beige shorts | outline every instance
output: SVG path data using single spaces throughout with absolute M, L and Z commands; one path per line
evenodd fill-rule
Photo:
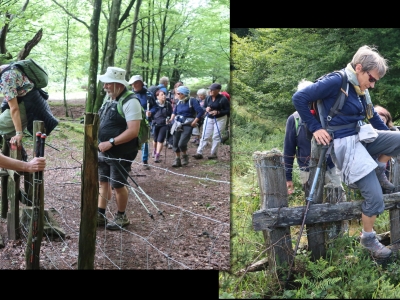
M 14 124 L 10 113 L 10 109 L 6 109 L 3 113 L 0 114 L 0 135 L 5 135 L 7 139 L 8 138 L 14 136 L 16 132 Z M 19 105 L 20 115 L 22 126 L 22 130 L 26 129 L 27 125 L 27 119 L 25 106 L 23 102 L 22 101 Z

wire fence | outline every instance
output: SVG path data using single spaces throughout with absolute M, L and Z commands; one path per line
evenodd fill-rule
M 199 165 L 208 162 L 190 162 L 186 168 L 174 169 L 170 167 L 174 158 L 173 150 L 169 149 L 163 154 L 163 163 L 155 164 L 149 160 L 150 170 L 143 170 L 140 150 L 132 166 L 130 174 L 138 186 L 131 184 L 126 212 L 131 224 L 117 231 L 110 231 L 103 227 L 97 227 L 96 236 L 95 269 L 201 269 L 230 270 L 230 186 L 229 157 L 207 166 L 208 171 L 195 172 Z M 74 146 L 68 140 L 59 142 L 55 148 L 46 147 L 47 168 L 44 172 L 45 210 L 45 220 L 46 226 L 40 250 L 40 269 L 78 269 L 80 221 L 81 219 L 81 179 L 82 151 L 80 146 Z M 30 222 L 29 209 L 24 205 L 20 205 L 21 215 L 20 221 L 21 229 L 21 240 L 8 240 L 6 229 L 6 220 L 0 219 L 0 231 L 5 247 L 0 250 L 0 269 L 25 269 L 25 252 Z M 112 221 L 117 210 L 114 194 L 108 202 L 105 216 L 108 221 Z M 30 158 L 29 144 L 24 146 Z M 21 176 L 21 189 L 25 183 Z M 195 151 L 195 144 L 189 151 Z M 150 219 L 149 212 L 155 217 Z M 220 148 L 229 148 L 228 144 Z M 161 216 L 157 211 L 163 211 Z

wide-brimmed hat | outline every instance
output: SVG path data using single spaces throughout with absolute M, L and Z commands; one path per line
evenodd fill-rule
M 123 69 L 116 67 L 108 67 L 106 73 L 102 75 L 99 76 L 99 80 L 104 83 L 120 83 L 126 85 L 124 86 L 128 85 L 128 83 L 125 79 L 126 71 Z
M 131 77 L 128 83 L 130 85 L 134 83 L 136 81 L 140 81 L 144 83 L 143 80 L 142 76 L 138 75 L 135 75 Z

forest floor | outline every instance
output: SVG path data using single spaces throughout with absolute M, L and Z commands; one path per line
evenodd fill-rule
M 150 141 L 149 159 L 150 169 L 145 169 L 141 162 L 141 151 L 139 151 L 132 168 L 131 175 L 139 186 L 153 199 L 159 199 L 156 204 L 163 208 L 163 218 L 155 213 L 156 225 L 150 221 L 148 213 L 136 201 L 128 203 L 127 215 L 131 222 L 126 231 L 110 231 L 103 228 L 97 228 L 98 243 L 102 245 L 101 254 L 97 245 L 95 264 L 95 269 L 203 269 L 230 270 L 230 145 L 220 145 L 217 160 L 207 160 L 211 147 L 206 147 L 203 159 L 197 160 L 191 156 L 196 153 L 197 144 L 189 142 L 189 165 L 178 168 L 171 167 L 175 155 L 171 149 L 163 149 L 161 153 L 161 163 L 155 163 L 151 156 L 153 148 Z M 57 246 L 57 241 L 48 241 L 44 236 L 41 248 L 41 269 L 78 269 L 80 209 L 81 197 L 80 184 L 71 185 L 72 179 L 66 179 L 69 172 L 76 180 L 76 168 L 65 168 L 59 175 L 55 174 L 57 168 L 51 167 L 45 174 L 45 205 L 55 211 L 54 217 L 66 232 L 65 239 L 59 241 L 62 246 L 60 251 L 63 263 L 57 264 L 47 258 L 55 257 L 54 250 Z M 25 269 L 25 256 L 26 240 L 9 240 L 7 232 L 7 220 L 0 218 L 0 269 Z M 78 122 L 85 114 L 85 98 L 67 100 L 70 115 Z M 49 98 L 49 103 L 53 113 L 62 123 L 65 118 L 65 107 L 59 104 L 60 99 Z M 116 211 L 115 197 L 109 201 L 107 213 L 110 220 Z M 48 148 L 49 166 L 51 158 L 62 165 L 63 158 L 57 158 L 58 152 Z M 124 258 L 112 257 L 121 247 L 121 239 L 124 239 Z M 53 139 L 52 146 L 61 149 L 66 142 Z M 82 154 L 78 147 L 69 157 L 80 158 Z M 148 252 L 149 244 L 156 249 L 156 253 Z M 140 242 L 144 240 L 147 242 L 146 249 Z M 135 236 L 142 237 L 139 242 L 134 240 Z M 28 149 L 28 161 L 32 158 Z M 104 262 L 104 257 L 112 262 Z M 208 178 L 215 181 L 207 181 Z

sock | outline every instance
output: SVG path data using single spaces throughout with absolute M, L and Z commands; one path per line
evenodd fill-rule
M 125 214 L 125 210 L 124 212 L 117 211 L 117 214 L 124 215 Z
M 105 215 L 105 209 L 101 208 L 98 208 L 98 212 L 99 212 L 104 215 Z
M 362 231 L 362 235 L 365 237 L 371 237 L 375 235 L 375 231 L 369 232 L 365 232 L 363 229 Z

